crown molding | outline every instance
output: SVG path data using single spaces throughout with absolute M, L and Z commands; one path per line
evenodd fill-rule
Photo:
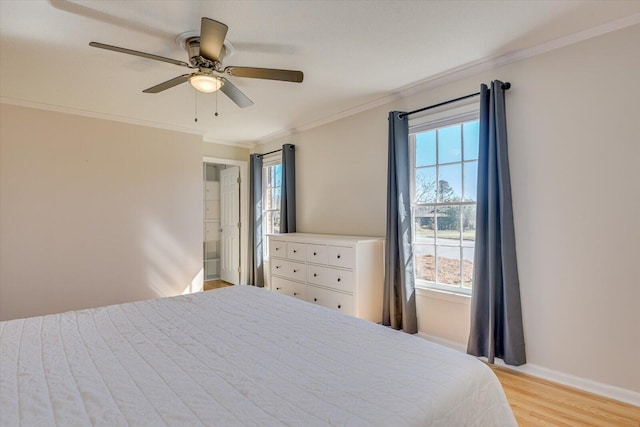
M 87 117 L 113 121 L 162 129 L 203 136 L 206 132 L 199 129 L 189 128 L 151 121 L 131 118 L 117 115 L 102 113 L 63 106 L 51 104 L 29 101 L 3 96 L 0 99 L 0 103 L 29 108 L 32 108 Z
M 254 142 L 233 142 L 217 140 L 212 139 L 206 136 L 206 133 L 203 138 L 203 142 L 208 143 L 221 145 L 225 145 L 245 148 L 252 149 L 256 147 L 256 143 Z
M 255 141 L 256 146 L 263 145 L 273 141 L 280 140 L 287 137 L 304 130 L 300 128 L 293 128 L 291 129 L 286 129 L 275 132 L 267 135 Z M 334 120 L 330 120 L 325 123 L 327 123 Z M 338 117 L 336 120 L 343 117 Z M 320 124 L 316 126 L 320 126 Z
M 635 25 L 640 24 L 640 12 L 590 28 L 530 47 L 474 62 L 419 81 L 402 87 L 387 95 L 368 102 L 305 124 L 295 128 L 284 130 L 270 134 L 256 141 L 260 145 L 300 132 L 324 125 L 413 95 L 442 86 L 449 83 L 456 81 L 515 62 L 539 55 L 599 36 Z

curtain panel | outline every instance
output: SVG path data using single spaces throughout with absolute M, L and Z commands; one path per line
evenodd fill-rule
M 282 148 L 282 182 L 281 193 L 280 216 L 280 233 L 291 233 L 296 231 L 296 201 L 295 178 L 295 146 L 291 144 L 284 144 Z
M 248 247 L 249 251 L 248 258 L 248 284 L 259 287 L 264 287 L 263 244 L 267 243 L 263 242 L 262 217 L 262 171 L 263 163 L 261 155 L 255 154 L 250 155 L 250 176 L 249 207 L 249 238 Z
M 471 328 L 467 350 L 469 354 L 487 357 L 490 364 L 497 357 L 503 359 L 505 363 L 517 366 L 526 363 L 515 240 L 507 144 L 507 131 L 505 101 L 505 90 L 501 81 L 493 81 L 490 88 L 481 84 L 480 103 L 479 157 L 478 165 L 476 231 L 473 285 L 471 305 Z
M 411 226 L 409 145 L 408 132 L 408 117 L 399 118 L 400 112 L 394 111 L 389 113 L 388 168 L 386 235 L 385 258 L 385 273 L 383 299 L 383 315 L 382 324 L 397 329 L 401 329 L 408 333 L 418 333 L 417 324 L 415 293 L 414 263 Z

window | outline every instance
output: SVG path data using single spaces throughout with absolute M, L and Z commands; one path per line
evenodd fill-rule
M 412 213 L 414 258 L 416 285 L 466 294 L 471 294 L 475 239 L 476 191 L 477 176 L 479 124 L 476 111 L 456 117 L 420 125 L 412 125 L 410 129 L 410 146 L 412 157 Z
M 263 222 L 263 241 L 266 242 L 266 234 L 276 233 L 279 232 L 280 222 L 280 205 L 282 178 L 282 167 L 280 159 L 269 162 L 264 162 L 263 167 L 263 176 L 262 180 L 263 190 L 263 210 L 262 214 Z M 263 248 L 264 258 L 268 257 L 268 245 L 264 244 Z

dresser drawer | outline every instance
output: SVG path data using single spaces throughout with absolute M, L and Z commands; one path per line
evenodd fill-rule
M 269 242 L 269 253 L 270 257 L 278 257 L 285 258 L 286 256 L 286 242 L 275 240 L 270 239 Z
M 348 292 L 353 292 L 353 274 L 351 271 L 339 270 L 327 267 L 308 265 L 307 268 L 307 281 L 311 283 L 320 285 Z
M 310 263 L 323 264 L 327 264 L 327 247 L 323 245 L 307 244 L 306 247 L 306 261 Z
M 346 268 L 353 268 L 354 260 L 354 251 L 352 247 L 327 246 L 328 260 L 328 265 Z
M 271 274 L 294 280 L 298 280 L 304 282 L 306 278 L 306 269 L 304 264 L 286 260 L 278 259 L 275 258 L 271 260 Z
M 308 286 L 307 291 L 307 301 L 316 304 L 342 312 L 349 315 L 354 315 L 354 304 L 353 295 L 348 295 L 333 291 L 312 286 Z
M 305 244 L 303 243 L 287 242 L 287 258 L 290 259 L 300 261 L 305 261 Z
M 308 299 L 307 298 L 306 285 L 301 283 L 291 281 L 278 277 L 273 276 L 271 286 L 272 291 L 304 300 Z
M 382 310 L 384 271 L 384 238 L 374 237 L 328 235 L 299 233 L 268 234 L 269 257 L 267 274 L 271 290 L 286 295 L 302 299 L 354 316 L 380 323 Z

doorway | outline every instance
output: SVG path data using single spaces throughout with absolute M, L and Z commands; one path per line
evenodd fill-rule
M 246 253 L 246 231 L 242 220 L 246 215 L 246 204 L 243 196 L 246 192 L 246 162 L 204 157 L 203 162 L 204 211 L 203 232 L 203 272 L 205 284 L 226 283 L 235 285 L 246 283 Z

